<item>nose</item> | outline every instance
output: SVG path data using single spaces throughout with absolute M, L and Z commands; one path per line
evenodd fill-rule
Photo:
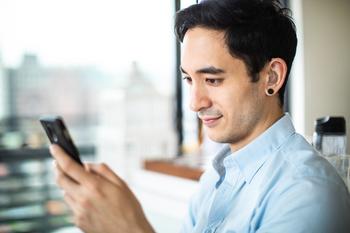
M 201 110 L 201 109 L 208 108 L 211 106 L 211 101 L 208 94 L 206 89 L 200 86 L 194 85 L 192 85 L 190 91 L 190 108 L 192 111 L 197 112 Z

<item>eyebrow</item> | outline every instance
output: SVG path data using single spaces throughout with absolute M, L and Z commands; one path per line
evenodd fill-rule
M 195 72 L 198 74 L 218 74 L 225 73 L 225 70 L 218 68 L 217 68 L 213 66 L 207 66 L 209 67 L 205 67 L 200 69 Z M 180 69 L 182 73 L 189 74 L 183 69 L 180 65 Z

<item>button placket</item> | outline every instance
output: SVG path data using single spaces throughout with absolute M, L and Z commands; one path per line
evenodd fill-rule
M 210 209 L 210 213 L 208 217 L 209 222 L 205 231 L 211 230 L 207 232 L 215 233 L 223 221 L 226 217 L 226 215 L 230 212 L 230 208 L 227 204 L 232 202 L 244 183 L 240 170 L 238 166 L 235 161 L 229 159 L 224 161 L 225 168 L 227 173 L 223 181 L 217 190 L 212 202 L 212 205 Z

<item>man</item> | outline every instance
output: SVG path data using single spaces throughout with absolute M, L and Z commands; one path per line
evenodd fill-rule
M 180 11 L 177 15 L 175 28 L 178 38 L 183 44 L 181 67 L 185 79 L 190 86 L 191 109 L 196 112 L 201 120 L 209 137 L 213 140 L 228 145 L 213 159 L 213 168 L 205 172 L 201 179 L 201 188 L 191 201 L 189 211 L 182 232 L 298 232 L 335 233 L 350 232 L 350 197 L 344 183 L 333 168 L 299 135 L 295 132 L 289 116 L 282 112 L 284 91 L 295 53 L 297 41 L 294 26 L 285 9 L 281 9 L 276 1 L 243 0 L 208 0 Z M 153 232 L 138 202 L 125 183 L 105 165 L 86 165 L 85 170 L 76 164 L 58 146 L 52 146 L 51 151 L 57 162 L 57 182 L 65 191 L 65 200 L 72 209 L 76 224 L 86 232 Z

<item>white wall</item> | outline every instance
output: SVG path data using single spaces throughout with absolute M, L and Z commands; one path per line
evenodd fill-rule
M 180 178 L 149 171 L 140 170 L 138 171 L 134 171 L 132 181 L 129 185 L 136 195 L 139 200 L 148 219 L 154 228 L 156 232 L 163 233 L 175 233 L 180 232 L 181 227 L 186 216 L 190 199 L 199 187 L 199 182 L 187 179 Z
M 350 154 L 350 54 L 350 0 L 297 0 L 291 2 L 295 17 L 297 22 L 301 19 L 302 23 L 296 26 L 302 26 L 300 30 L 302 34 L 300 45 L 303 64 L 296 65 L 297 74 L 298 73 L 305 77 L 298 86 L 303 88 L 293 90 L 295 96 L 301 95 L 305 97 L 303 102 L 298 101 L 302 110 L 296 110 L 297 113 L 304 111 L 304 118 L 299 121 L 304 124 L 305 136 L 311 136 L 314 130 L 314 121 L 316 118 L 328 115 L 340 115 L 345 117 L 347 122 L 348 150 Z M 299 3 L 301 12 L 297 12 L 298 3 Z M 293 117 L 299 115 L 292 112 Z

